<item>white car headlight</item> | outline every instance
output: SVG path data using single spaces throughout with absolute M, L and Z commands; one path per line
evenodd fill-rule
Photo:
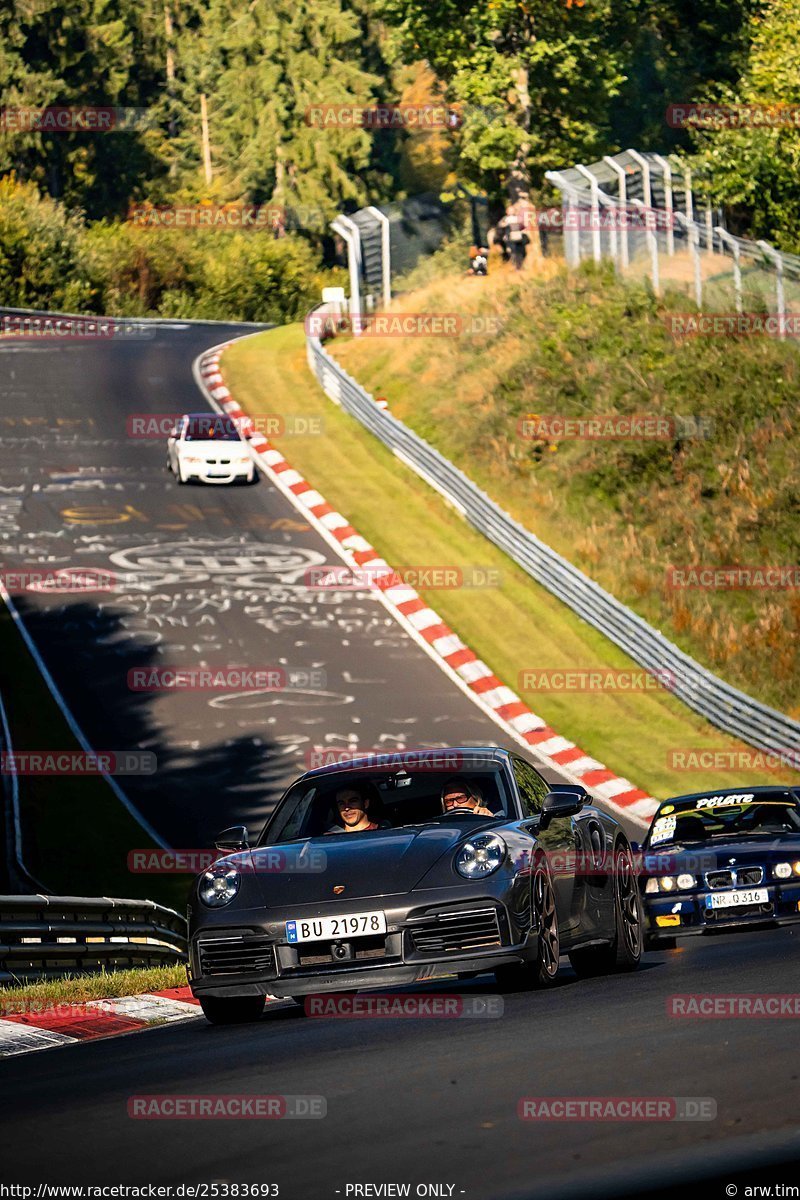
M 685 872 L 677 877 L 677 885 L 679 889 L 684 890 L 693 888 L 696 884 L 696 880 L 694 876 Z
M 674 877 L 670 876 L 665 876 L 660 879 L 660 889 L 665 892 L 671 892 L 675 890 L 676 881 Z
M 229 904 L 237 895 L 240 887 L 241 877 L 239 872 L 232 866 L 221 863 L 213 866 L 202 875 L 199 885 L 198 892 L 201 901 L 208 907 L 219 908 Z
M 645 887 L 645 894 L 658 894 L 659 888 L 658 878 L 652 877 L 647 879 Z
M 774 865 L 773 872 L 775 877 L 781 879 L 786 879 L 791 877 L 792 873 L 792 864 L 789 862 L 781 862 Z
M 459 874 L 468 879 L 484 878 L 499 868 L 505 859 L 507 849 L 505 841 L 498 835 L 491 833 L 483 833 L 472 838 L 461 847 L 456 855 L 454 865 Z

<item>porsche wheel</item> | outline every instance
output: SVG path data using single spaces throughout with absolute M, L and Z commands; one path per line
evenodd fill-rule
M 265 1006 L 265 996 L 247 996 L 230 998 L 216 997 L 200 997 L 200 1005 L 204 1015 L 209 1022 L 216 1025 L 236 1024 L 256 1021 L 261 1017 Z
M 494 972 L 500 990 L 511 991 L 548 988 L 553 985 L 558 974 L 560 953 L 560 943 L 555 896 L 549 874 L 544 863 L 540 862 L 535 869 L 533 884 L 533 904 L 539 927 L 536 958 L 532 963 L 500 967 Z
M 633 970 L 639 965 L 643 949 L 644 938 L 641 902 L 630 851 L 627 845 L 620 843 L 615 848 L 613 866 L 615 925 L 615 935 L 613 941 L 603 946 L 577 949 L 569 954 L 571 964 L 579 978 Z

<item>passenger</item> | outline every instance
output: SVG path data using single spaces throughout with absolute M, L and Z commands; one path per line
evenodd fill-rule
M 443 813 L 451 812 L 457 809 L 468 809 L 476 815 L 490 817 L 495 815 L 481 803 L 481 799 L 476 790 L 465 779 L 458 777 L 453 777 L 444 784 L 441 795 Z
M 336 792 L 335 801 L 341 824 L 332 826 L 325 832 L 329 834 L 345 832 L 360 832 L 381 829 L 391 827 L 387 821 L 371 821 L 368 815 L 370 797 L 354 787 L 345 787 Z

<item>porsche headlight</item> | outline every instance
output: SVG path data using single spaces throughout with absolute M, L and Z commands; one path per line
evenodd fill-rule
M 792 873 L 792 864 L 789 862 L 781 862 L 776 864 L 773 869 L 774 876 L 779 879 L 786 879 L 791 877 Z
M 459 874 L 468 879 L 484 878 L 498 869 L 505 859 L 507 846 L 503 839 L 494 833 L 483 833 L 472 838 L 461 847 L 456 855 L 454 865 Z
M 207 906 L 213 908 L 220 908 L 230 903 L 237 896 L 240 886 L 241 878 L 240 874 L 234 867 L 220 863 L 213 866 L 203 874 L 200 880 L 198 891 L 201 901 Z

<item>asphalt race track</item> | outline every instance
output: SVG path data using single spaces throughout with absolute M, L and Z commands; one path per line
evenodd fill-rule
M 77 567 L 114 573 L 114 592 L 65 595 L 27 591 L 13 599 L 93 749 L 150 751 L 158 763 L 157 774 L 119 778 L 126 795 L 171 847 L 204 847 L 223 826 L 242 822 L 257 828 L 286 784 L 308 766 L 314 749 L 374 751 L 459 744 L 516 744 L 456 687 L 370 593 L 313 589 L 303 583 L 307 570 L 342 562 L 281 494 L 261 477 L 256 486 L 180 485 L 165 469 L 166 439 L 132 436 L 136 417 L 207 409 L 192 377 L 191 366 L 199 352 L 240 332 L 236 326 L 174 324 L 148 327 L 149 336 L 65 342 L 22 340 L 0 346 L 0 555 L 3 572 L 39 567 Z M 282 668 L 292 685 L 274 690 L 141 692 L 128 687 L 129 672 L 139 669 L 200 666 Z
M 283 1200 L 392 1195 L 393 1191 L 352 1191 L 355 1185 L 439 1186 L 428 1195 L 500 1200 L 567 1194 L 594 1196 L 669 1189 L 705 1169 L 715 1175 L 705 1194 L 722 1196 L 741 1154 L 793 1160 L 780 1179 L 800 1184 L 800 1152 L 795 1128 L 800 1065 L 792 1020 L 679 1020 L 667 1014 L 668 997 L 679 993 L 800 992 L 797 928 L 693 940 L 676 952 L 649 953 L 635 975 L 578 982 L 566 964 L 553 992 L 506 995 L 503 1015 L 494 1019 L 315 1019 L 290 1003 L 271 1008 L 257 1025 L 214 1029 L 202 1020 L 0 1061 L 0 1181 L 5 1184 L 278 1183 Z M 107 595 L 18 594 L 14 601 L 94 748 L 149 748 L 159 761 L 158 774 L 121 779 L 125 792 L 170 845 L 207 846 L 215 830 L 238 821 L 256 826 L 314 747 L 380 749 L 488 742 L 507 744 L 500 729 L 460 692 L 368 593 L 315 594 L 302 583 L 306 568 L 333 562 L 332 552 L 267 481 L 241 488 L 180 487 L 164 470 L 164 441 L 130 438 L 130 415 L 202 409 L 190 368 L 200 351 L 236 333 L 235 327 L 176 325 L 135 341 L 6 344 L 0 347 L 0 540 L 3 570 L 46 565 L 113 570 L 125 578 L 123 588 Z M 328 1115 L 320 1120 L 133 1120 L 127 1114 L 130 1097 L 157 1094 L 322 1096 Z M 717 1105 L 713 1121 L 621 1122 L 521 1121 L 516 1105 L 524 1097 L 695 1097 Z M 127 672 L 142 667 L 202 664 L 282 667 L 309 677 L 309 686 L 221 697 L 200 692 L 153 694 L 130 691 Z M 490 976 L 452 986 L 460 996 L 497 995 Z
M 49 1050 L 0 1063 L 0 1171 L 4 1182 L 117 1183 L 278 1183 L 283 1200 L 345 1197 L 347 1184 L 421 1184 L 454 1185 L 453 1196 L 474 1199 L 549 1196 L 571 1181 L 581 1183 L 580 1195 L 622 1194 L 615 1175 L 623 1163 L 639 1191 L 671 1186 L 678 1179 L 665 1164 L 680 1150 L 683 1173 L 693 1174 L 722 1156 L 720 1180 L 735 1178 L 736 1147 L 746 1143 L 750 1155 L 776 1140 L 791 1145 L 800 1065 L 791 1020 L 677 1020 L 667 1016 L 666 999 L 672 994 L 800 991 L 798 933 L 783 931 L 701 939 L 678 952 L 648 954 L 636 975 L 578 982 L 568 967 L 554 992 L 507 995 L 503 1017 L 492 1019 L 330 1019 L 306 1017 L 291 1003 L 272 1009 L 256 1026 L 220 1028 L 198 1021 L 116 1039 Z M 719 1112 L 715 1121 L 604 1123 L 525 1122 L 516 1117 L 519 1098 L 565 1096 L 712 1097 Z M 321 1094 L 328 1104 L 322 1120 L 142 1120 L 126 1116 L 129 1097 L 158 1094 Z M 492 993 L 492 978 L 456 986 L 462 995 Z M 786 1183 L 800 1182 L 799 1160 L 780 1176 Z M 722 1184 L 703 1193 L 712 1198 L 725 1195 Z M 763 1167 L 753 1177 L 760 1184 L 771 1178 Z

